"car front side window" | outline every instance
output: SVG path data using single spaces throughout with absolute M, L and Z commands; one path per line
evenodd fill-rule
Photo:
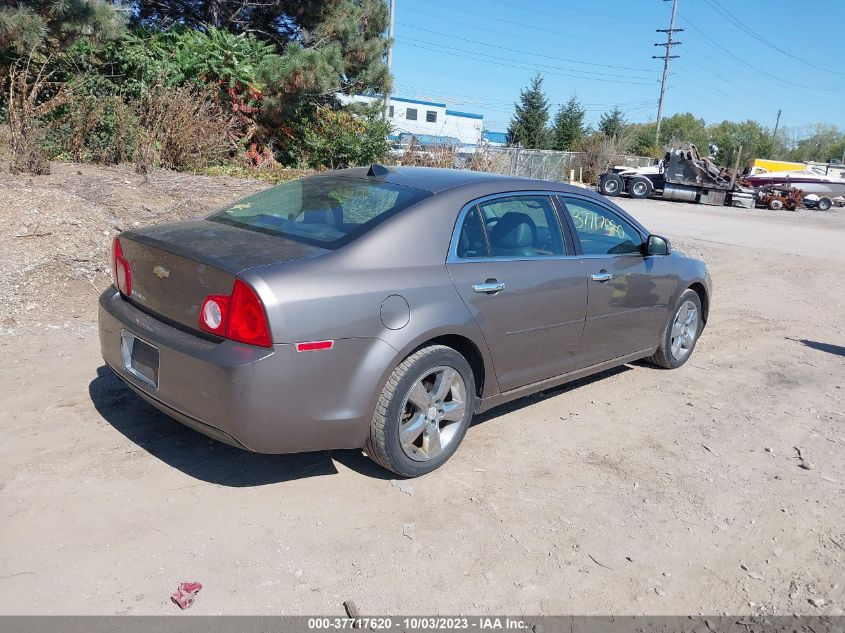
M 642 254 L 642 239 L 640 233 L 628 222 L 605 207 L 584 199 L 562 196 L 562 200 L 575 228 L 584 255 L 619 255 Z

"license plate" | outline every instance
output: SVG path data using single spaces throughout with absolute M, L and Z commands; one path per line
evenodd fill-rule
M 142 382 L 155 389 L 158 385 L 159 349 L 137 337 L 124 329 L 121 333 L 121 341 L 124 369 Z

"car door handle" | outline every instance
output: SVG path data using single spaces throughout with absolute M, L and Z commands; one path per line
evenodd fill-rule
M 495 280 L 488 280 L 487 282 L 475 284 L 472 288 L 474 292 L 479 293 L 494 294 L 499 292 L 505 288 L 505 284 L 503 282 L 499 282 Z
M 604 283 L 612 279 L 613 275 L 605 270 L 601 271 L 591 275 L 591 279 L 600 283 Z

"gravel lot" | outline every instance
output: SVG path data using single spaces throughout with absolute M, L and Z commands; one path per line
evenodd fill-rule
M 478 418 L 457 454 L 443 469 L 402 486 L 356 451 L 284 456 L 254 455 L 221 445 L 179 425 L 147 406 L 102 367 L 96 339 L 94 291 L 109 282 L 101 269 L 106 252 L 92 235 L 116 230 L 104 220 L 111 212 L 125 227 L 137 210 L 148 209 L 141 221 L 160 221 L 172 206 L 187 216 L 258 188 L 261 184 L 162 174 L 146 185 L 128 172 L 112 172 L 112 198 L 85 200 L 105 176 L 75 166 L 40 180 L 0 183 L 4 267 L 0 433 L 0 612 L 8 614 L 172 614 L 180 611 L 168 598 L 181 580 L 205 583 L 190 614 L 343 614 L 343 601 L 353 599 L 363 614 L 441 613 L 592 614 L 844 613 L 845 609 L 845 366 L 845 213 L 743 211 L 652 201 L 620 201 L 654 231 L 667 234 L 675 246 L 708 261 L 716 288 L 708 326 L 690 362 L 677 372 L 635 364 L 507 405 Z M 41 239 L 86 246 L 82 273 L 37 244 Z M 16 225 L 23 187 L 51 221 Z M 11 237 L 20 231 L 39 233 L 51 222 L 53 236 Z M 47 263 L 25 271 L 11 265 L 18 261 Z M 33 283 L 30 276 L 45 266 L 52 272 Z

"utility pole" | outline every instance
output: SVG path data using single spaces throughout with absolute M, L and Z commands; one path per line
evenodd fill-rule
M 774 127 L 773 135 L 772 136 L 772 140 L 775 141 L 777 136 L 777 132 L 779 127 L 779 123 L 781 116 L 782 112 L 780 108 L 777 113 L 776 123 Z
M 674 25 L 677 9 L 677 0 L 671 0 L 672 6 L 670 25 L 668 29 L 657 29 L 656 32 L 667 34 L 667 41 L 663 43 L 656 43 L 655 46 L 661 46 L 665 47 L 665 54 L 658 56 L 651 56 L 655 59 L 663 59 L 664 63 L 658 107 L 656 125 L 656 145 L 659 147 L 660 130 L 664 98 L 669 71 L 669 63 L 670 59 L 678 58 L 680 55 L 671 55 L 671 50 L 672 46 L 682 44 L 678 41 L 673 41 L 672 37 L 674 33 L 683 31 L 683 29 L 676 29 Z
M 387 36 L 388 38 L 388 44 L 386 56 L 386 65 L 389 73 L 391 73 L 391 82 L 392 80 L 392 52 L 394 32 L 394 22 L 395 0 L 388 0 L 389 8 L 389 19 Z M 384 101 L 384 118 L 389 120 L 390 90 L 385 90 Z

